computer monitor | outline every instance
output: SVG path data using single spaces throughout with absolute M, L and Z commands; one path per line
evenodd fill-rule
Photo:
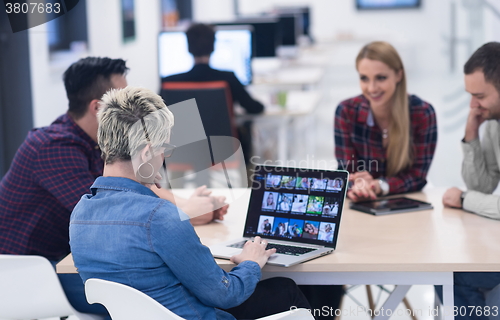
M 252 79 L 251 65 L 252 49 L 252 34 L 251 27 L 247 26 L 216 27 L 214 50 L 210 58 L 209 64 L 212 68 L 225 71 L 232 71 L 243 85 L 247 85 L 251 83 Z M 158 42 L 159 54 L 159 73 L 162 78 L 171 75 L 188 72 L 194 66 L 194 60 L 188 49 L 187 37 L 183 31 L 168 31 L 160 33 Z
M 421 0 L 356 0 L 356 5 L 358 9 L 387 9 L 408 8 L 416 8 L 420 7 Z
M 282 36 L 281 45 L 286 46 L 296 46 L 298 37 L 304 35 L 309 36 L 309 32 L 310 16 L 308 7 L 276 7 L 273 12 L 279 16 L 279 22 L 282 32 Z
M 251 25 L 253 28 L 253 49 L 254 57 L 276 57 L 276 49 L 281 43 L 281 26 L 278 17 L 269 16 L 271 17 L 241 17 L 236 20 L 221 22 L 215 22 L 214 25 L 222 26 L 233 25 Z
M 303 35 L 307 36 L 311 38 L 310 27 L 311 18 L 310 11 L 309 7 L 305 7 L 304 9 L 303 7 L 302 18 L 302 23 Z
M 291 15 L 287 14 L 285 14 L 280 16 L 280 25 L 282 30 L 283 30 L 282 34 L 282 38 L 281 45 L 286 46 L 295 46 L 298 35 L 298 30 L 296 23 L 297 16 L 292 14 Z

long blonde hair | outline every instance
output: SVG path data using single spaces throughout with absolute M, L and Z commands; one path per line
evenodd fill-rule
M 365 58 L 382 62 L 398 73 L 401 71 L 402 76 L 400 81 L 397 83 L 394 95 L 389 130 L 389 140 L 387 150 L 387 168 L 386 172 L 388 177 L 396 175 L 401 171 L 411 166 L 413 161 L 413 153 L 410 134 L 410 125 L 409 102 L 407 93 L 406 78 L 402 61 L 399 55 L 393 46 L 386 42 L 376 41 L 368 44 L 361 49 L 356 59 L 356 68 L 360 61 Z

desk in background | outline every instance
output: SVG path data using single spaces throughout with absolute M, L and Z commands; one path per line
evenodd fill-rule
M 282 68 L 268 72 L 258 73 L 254 74 L 253 85 L 268 85 L 291 86 L 298 86 L 304 88 L 318 84 L 324 76 L 325 72 L 324 68 L 317 67 L 290 66 L 292 67 Z
M 313 130 L 308 130 L 313 124 L 313 120 L 312 116 L 321 99 L 321 92 L 316 90 L 305 91 L 295 90 L 287 91 L 286 96 L 286 107 L 280 107 L 272 97 L 277 92 L 269 92 L 260 90 L 255 87 L 250 87 L 249 90 L 253 97 L 261 102 L 265 105 L 265 110 L 263 114 L 257 115 L 242 115 L 238 117 L 238 121 L 253 120 L 253 140 L 254 154 L 264 160 L 285 160 L 291 157 L 291 147 L 295 147 L 305 154 L 313 154 L 315 145 L 314 142 L 315 139 Z M 276 150 L 276 154 L 275 158 L 265 154 L 270 150 Z M 294 137 L 292 142 L 289 138 L 290 135 Z
M 337 247 L 335 253 L 288 268 L 267 265 L 263 269 L 263 279 L 278 276 L 290 277 L 300 284 L 393 284 L 397 287 L 383 305 L 384 310 L 395 309 L 413 284 L 443 285 L 444 306 L 453 306 L 453 271 L 500 271 L 500 221 L 492 220 L 456 209 L 442 208 L 441 199 L 444 189 L 427 189 L 423 192 L 410 194 L 409 197 L 433 203 L 434 210 L 421 211 L 382 216 L 374 216 L 349 209 L 347 200 L 342 216 Z M 250 193 L 249 189 L 214 190 L 214 194 L 225 194 L 231 204 L 224 221 L 196 227 L 196 231 L 204 244 L 209 245 L 241 237 Z M 57 273 L 76 273 L 72 258 L 69 256 L 57 265 Z M 231 262 L 224 260 L 216 260 L 225 271 L 230 271 L 234 266 Z M 190 191 L 181 190 L 179 195 L 187 196 Z M 374 319 L 387 319 L 387 316 L 379 316 Z M 446 320 L 454 317 L 445 315 Z
M 332 58 L 334 46 L 330 44 L 322 44 L 298 48 L 297 56 L 293 58 L 256 58 L 252 59 L 252 70 L 254 75 L 253 84 L 258 85 L 293 86 L 298 86 L 302 88 L 306 88 L 317 85 L 322 79 L 326 72 L 325 69 L 332 64 Z

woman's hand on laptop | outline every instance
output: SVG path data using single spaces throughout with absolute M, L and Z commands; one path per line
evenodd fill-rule
M 250 240 L 246 242 L 241 253 L 230 258 L 232 263 L 239 264 L 244 261 L 253 261 L 259 264 L 260 268 L 264 266 L 268 260 L 270 256 L 276 252 L 276 249 L 272 249 L 266 250 L 267 241 L 258 236 L 256 236 L 253 241 Z

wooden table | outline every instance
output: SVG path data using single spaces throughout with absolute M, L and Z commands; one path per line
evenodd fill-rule
M 455 209 L 443 208 L 440 200 L 445 189 L 427 189 L 422 192 L 407 195 L 409 197 L 429 202 L 435 206 L 433 210 L 422 211 L 382 216 L 374 216 L 348 209 L 348 201 L 345 205 L 340 225 L 337 247 L 334 253 L 308 262 L 287 268 L 266 265 L 263 269 L 263 278 L 278 276 L 290 277 L 300 284 L 393 284 L 397 286 L 382 308 L 394 310 L 413 284 L 443 285 L 444 306 L 449 309 L 453 304 L 453 271 L 500 271 L 500 222 Z M 227 195 L 231 204 L 229 212 L 224 221 L 196 227 L 196 231 L 204 244 L 209 245 L 241 237 L 250 193 L 249 189 L 215 190 L 214 192 Z M 76 272 L 70 255 L 57 265 L 57 273 L 72 273 Z M 218 264 L 228 272 L 235 266 L 227 260 L 217 260 Z M 390 318 L 385 314 L 375 318 L 384 319 Z M 453 319 L 453 315 L 445 314 L 445 319 Z

